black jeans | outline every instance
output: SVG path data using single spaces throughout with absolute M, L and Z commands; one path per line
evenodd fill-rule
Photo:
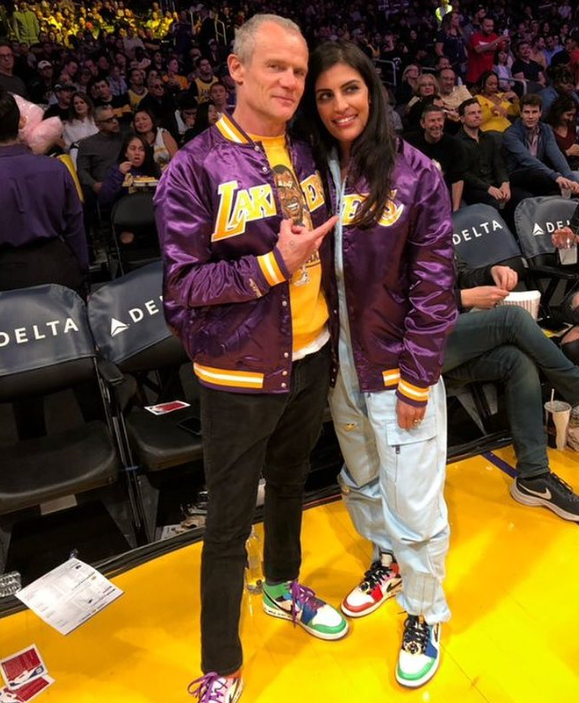
M 309 456 L 319 436 L 328 393 L 330 369 L 329 343 L 325 348 L 293 364 L 289 394 L 242 394 L 215 390 L 201 386 L 201 412 L 204 447 L 204 462 L 209 501 L 201 564 L 201 606 L 202 668 L 204 672 L 215 671 L 222 675 L 234 673 L 242 665 L 242 650 L 239 634 L 239 622 L 246 558 L 245 543 L 251 530 L 261 472 L 266 479 L 264 518 L 265 539 L 264 548 L 265 577 L 270 581 L 294 580 L 298 577 L 301 561 L 300 537 L 304 486 L 309 470 Z

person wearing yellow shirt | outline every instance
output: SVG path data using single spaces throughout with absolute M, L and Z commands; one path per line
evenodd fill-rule
M 480 79 L 476 97 L 482 107 L 482 122 L 480 129 L 484 131 L 490 131 L 503 132 L 512 125 L 511 118 L 516 118 L 520 113 L 518 96 L 513 91 L 499 92 L 499 83 L 498 76 L 493 72 L 489 71 L 482 74 Z

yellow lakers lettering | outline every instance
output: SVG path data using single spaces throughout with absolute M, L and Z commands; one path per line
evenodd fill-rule
M 219 204 L 215 227 L 211 240 L 215 241 L 239 235 L 245 232 L 247 222 L 253 221 L 275 215 L 276 207 L 271 186 L 267 184 L 258 185 L 247 189 L 239 189 L 237 180 L 220 184 L 218 190 Z
M 342 225 L 347 226 L 352 224 L 355 220 L 358 209 L 367 196 L 359 194 L 351 194 L 343 196 L 341 219 Z M 393 225 L 401 216 L 404 209 L 404 205 L 395 203 L 396 190 L 393 190 L 378 222 L 379 225 L 386 227 Z
M 306 201 L 309 212 L 313 212 L 318 208 L 324 204 L 324 196 L 323 187 L 319 173 L 316 172 L 302 181 L 300 185 Z

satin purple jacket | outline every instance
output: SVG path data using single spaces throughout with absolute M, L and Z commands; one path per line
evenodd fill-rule
M 407 143 L 400 141 L 393 178 L 393 195 L 378 224 L 368 229 L 361 229 L 350 224 L 362 199 L 359 194 L 369 190 L 366 182 L 347 185 L 342 202 L 343 260 L 347 310 L 354 361 L 361 390 L 366 393 L 396 388 L 398 397 L 411 404 L 422 406 L 428 401 L 428 390 L 439 378 L 447 336 L 454 325 L 457 315 L 454 285 L 455 278 L 451 212 L 448 192 L 440 172 L 429 159 Z M 337 308 L 337 293 L 334 282 L 329 295 L 329 306 L 333 311 Z M 336 207 L 336 189 L 330 177 L 330 189 L 334 211 Z M 337 335 L 333 317 L 333 339 Z
M 194 364 L 195 372 L 203 384 L 221 390 L 256 393 L 283 393 L 289 391 L 292 365 L 292 323 L 288 280 L 290 276 L 276 247 L 282 216 L 282 212 L 272 171 L 262 146 L 251 139 L 225 114 L 217 124 L 189 143 L 177 153 L 162 176 L 155 198 L 155 213 L 164 261 L 164 309 L 167 322 L 181 339 Z M 315 228 L 327 219 L 322 185 L 308 146 L 299 142 L 288 142 L 293 165 Z M 327 237 L 320 251 L 325 278 L 331 270 L 331 245 Z

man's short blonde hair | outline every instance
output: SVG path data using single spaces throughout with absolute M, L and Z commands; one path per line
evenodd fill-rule
M 253 16 L 236 31 L 233 48 L 233 52 L 239 59 L 242 63 L 246 64 L 251 61 L 255 47 L 255 37 L 261 26 L 268 23 L 272 23 L 281 27 L 287 31 L 298 35 L 303 38 L 300 28 L 296 23 L 287 18 L 272 14 L 261 13 Z

